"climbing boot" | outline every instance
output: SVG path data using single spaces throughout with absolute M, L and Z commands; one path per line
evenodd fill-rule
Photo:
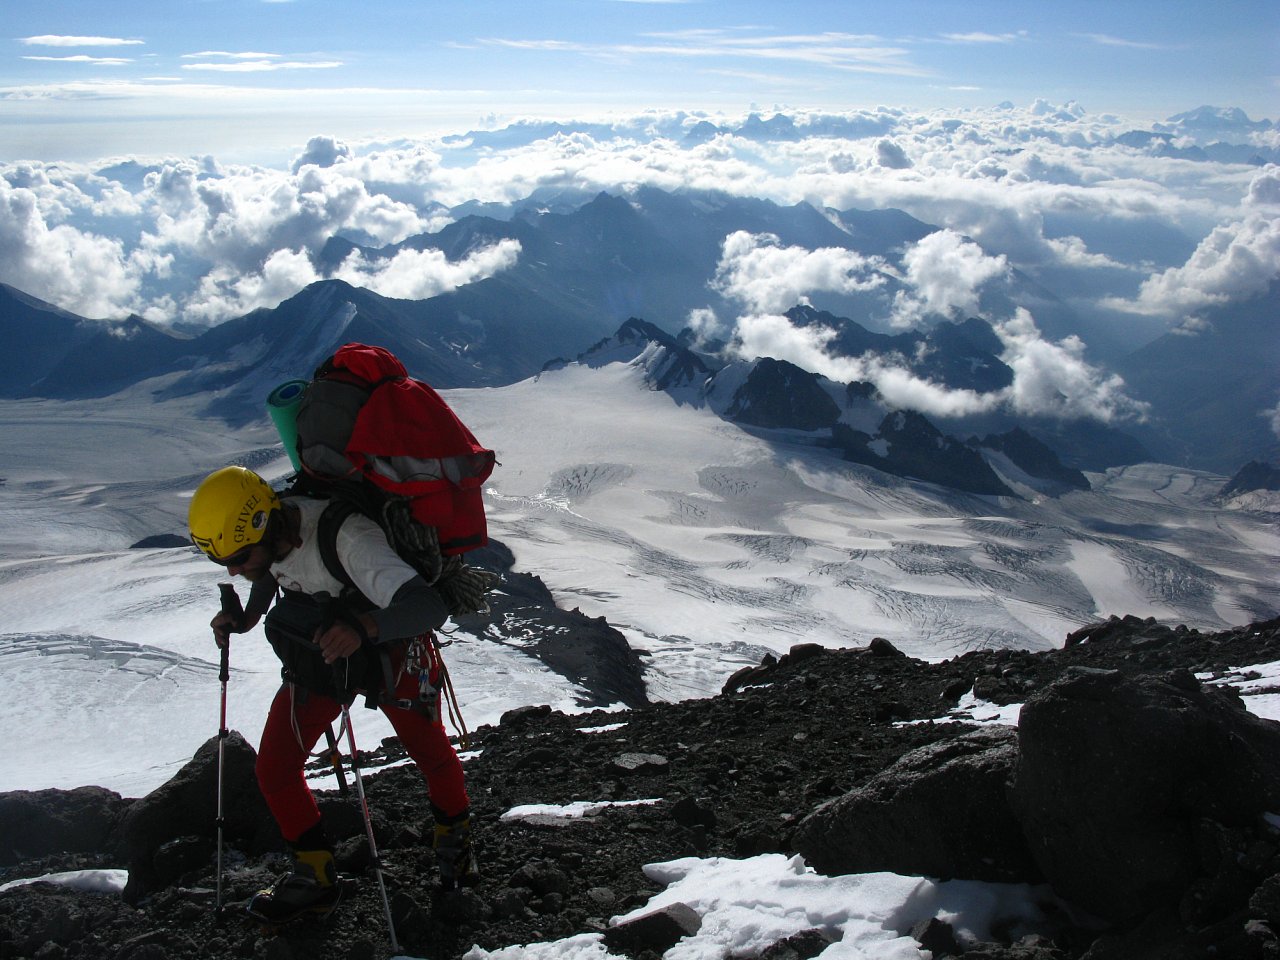
M 469 810 L 452 817 L 443 817 L 437 813 L 435 822 L 433 845 L 439 867 L 441 885 L 444 890 L 453 890 L 460 886 L 474 885 L 480 878 L 478 867 L 472 845 Z
M 252 917 L 267 924 L 283 924 L 308 914 L 326 916 L 336 907 L 342 896 L 342 886 L 338 881 L 332 852 L 322 850 L 295 850 L 293 870 L 280 876 L 271 887 L 260 891 L 251 898 L 247 910 Z

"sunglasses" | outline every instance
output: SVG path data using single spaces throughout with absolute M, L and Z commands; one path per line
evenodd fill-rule
M 250 557 L 253 547 L 248 547 L 242 549 L 223 559 L 211 558 L 216 563 L 223 567 L 242 566 L 247 563 Z
M 214 555 L 212 542 L 193 536 L 192 540 L 206 555 L 211 561 L 223 567 L 242 566 L 249 560 L 254 545 L 243 548 L 224 558 L 220 558 Z

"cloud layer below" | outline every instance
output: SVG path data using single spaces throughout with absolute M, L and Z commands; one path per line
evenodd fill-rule
M 1022 410 L 1085 413 L 1107 419 L 1135 412 L 1116 383 L 1090 364 L 1079 338 L 1048 342 L 1026 308 L 991 315 L 1019 381 L 1001 398 L 965 396 L 914 381 L 900 370 L 840 368 L 817 332 L 790 329 L 781 313 L 818 291 L 875 295 L 884 301 L 883 324 L 903 329 L 980 312 L 983 292 L 1021 279 L 1085 316 L 1117 323 L 1194 327 L 1196 311 L 1262 293 L 1280 274 L 1280 167 L 1194 158 L 1183 149 L 1200 145 L 1189 127 L 1175 140 L 1125 137 L 1135 126 L 1121 118 L 1041 102 L 949 116 L 881 108 L 838 115 L 794 114 L 781 120 L 653 113 L 604 123 L 531 123 L 444 140 L 349 144 L 321 135 L 307 143 L 289 169 L 221 165 L 215 158 L 121 159 L 97 164 L 15 163 L 0 165 L 0 281 L 87 317 L 118 318 L 134 313 L 159 323 L 213 324 L 286 298 L 317 279 L 332 275 L 395 297 L 426 298 L 510 268 L 521 256 L 518 244 L 502 243 L 453 263 L 436 252 L 404 250 L 391 259 L 370 262 L 357 253 L 326 273 L 316 257 L 330 237 L 342 236 L 376 248 L 443 227 L 463 202 L 513 203 L 541 191 L 625 192 L 643 183 L 669 190 L 714 190 L 837 211 L 897 208 L 941 229 L 916 243 L 879 255 L 785 247 L 772 237 L 743 233 L 726 237 L 719 271 L 707 281 L 741 307 L 741 315 L 714 321 L 733 328 L 743 351 L 782 356 L 841 379 L 875 379 L 885 393 L 935 412 L 971 412 L 1001 401 Z M 191 66 L 255 69 L 321 68 L 252 52 L 204 51 Z M 1269 157 L 1280 148 L 1280 131 L 1250 123 L 1237 139 Z M 840 56 L 855 56 L 853 38 L 840 38 Z M 797 44 L 796 53 L 810 55 L 818 46 Z

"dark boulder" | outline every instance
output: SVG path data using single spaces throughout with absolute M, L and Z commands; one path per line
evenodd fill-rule
M 684 937 L 696 935 L 702 925 L 701 917 L 688 905 L 677 902 L 655 911 L 618 924 L 607 929 L 604 934 L 604 942 L 612 951 L 635 955 L 645 950 L 661 955 Z
M 760 960 L 811 960 L 823 952 L 839 939 L 836 933 L 822 928 L 810 928 L 776 942 L 765 949 L 760 955 Z
M 918 748 L 852 792 L 824 804 L 802 821 L 793 839 L 796 847 L 817 871 L 830 875 L 885 871 L 911 875 L 1009 882 L 1036 880 L 1039 876 L 1007 799 L 1007 787 L 1017 760 L 1017 734 L 1008 727 L 990 727 Z
M 68 790 L 14 791 L 0 794 L 0 867 L 11 866 L 25 859 L 56 853 L 82 853 L 109 850 L 112 833 L 133 801 L 123 798 L 117 793 L 98 786 L 87 786 Z
M 207 740 L 172 779 L 130 806 L 121 823 L 117 838 L 129 870 L 129 880 L 123 898 L 133 904 L 156 887 L 172 880 L 166 865 L 173 861 L 173 841 L 183 841 L 182 850 L 190 851 L 200 839 L 217 841 L 218 737 Z M 254 852 L 263 852 L 281 845 L 279 834 L 259 790 L 254 770 L 256 753 L 238 732 L 232 731 L 225 744 L 223 781 L 224 841 Z
M 1202 688 L 1191 674 L 1181 670 L 1162 679 L 1127 677 L 1116 671 L 1074 668 L 1029 700 L 1021 712 L 1018 763 L 1011 797 L 1038 866 L 1059 894 L 1107 921 L 1130 922 L 1161 909 L 1176 908 L 1196 880 L 1217 866 L 1204 861 L 1205 822 L 1246 830 L 1256 827 L 1264 813 L 1280 809 L 1280 725 L 1248 714 L 1235 697 L 1211 688 Z

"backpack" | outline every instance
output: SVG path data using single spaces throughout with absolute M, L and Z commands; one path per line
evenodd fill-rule
M 483 596 L 497 578 L 463 564 L 460 555 L 489 543 L 481 488 L 497 463 L 494 452 L 483 447 L 438 393 L 425 383 L 409 377 L 403 364 L 385 348 L 348 342 L 319 366 L 304 390 L 296 414 L 296 450 L 300 469 L 286 494 L 300 494 L 332 500 L 321 519 L 319 545 L 327 569 L 352 592 L 356 588 L 336 557 L 336 534 L 343 521 L 358 511 L 378 523 L 396 553 L 440 591 L 452 614 L 473 613 L 488 609 Z

